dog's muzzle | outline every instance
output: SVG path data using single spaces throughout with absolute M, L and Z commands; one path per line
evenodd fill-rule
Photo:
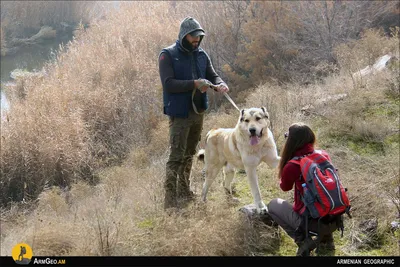
M 259 142 L 261 138 L 263 133 L 263 128 L 261 131 L 259 135 L 257 137 L 256 130 L 255 128 L 251 128 L 249 129 L 250 135 L 250 144 L 253 145 L 257 145 Z

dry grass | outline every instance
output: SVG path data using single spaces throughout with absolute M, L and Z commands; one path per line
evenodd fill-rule
M 1 56 L 4 56 L 5 54 L 4 50 L 7 45 L 5 34 L 5 27 L 2 22 L 2 25 L 0 27 L 0 46 Z M 5 21 L 4 24 L 7 24 Z
M 8 248 L 20 238 L 31 244 L 36 255 L 183 255 L 245 255 L 254 252 L 253 245 L 257 242 L 264 241 L 259 245 L 266 246 L 273 240 L 273 232 L 265 227 L 259 229 L 251 235 L 245 234 L 253 231 L 240 215 L 235 207 L 229 207 L 220 195 L 216 195 L 211 202 L 206 205 L 196 203 L 179 213 L 169 216 L 162 211 L 162 187 L 163 175 L 159 175 L 165 164 L 165 160 L 143 169 L 132 167 L 115 167 L 101 173 L 102 183 L 94 187 L 81 183 L 75 184 L 70 192 L 65 193 L 58 189 L 49 189 L 41 194 L 38 206 L 34 211 L 26 215 L 26 221 L 21 221 L 19 225 L 27 230 L 21 235 L 14 227 L 7 229 L 8 224 L 12 222 L 15 215 L 11 213 L 7 213 L 2 216 L 2 250 L 2 255 L 10 253 Z M 259 237 L 257 233 L 262 233 L 264 237 Z
M 12 246 L 22 241 L 31 245 L 35 255 L 147 255 L 217 256 L 240 255 L 294 255 L 295 247 L 282 231 L 259 225 L 251 227 L 238 211 L 239 206 L 229 206 L 223 192 L 221 174 L 212 186 L 207 204 L 196 202 L 177 213 L 168 216 L 162 209 L 165 166 L 168 155 L 168 120 L 160 115 L 161 88 L 159 83 L 156 56 L 160 49 L 173 41 L 179 20 L 171 19 L 164 13 L 166 2 L 155 2 L 151 10 L 141 2 L 134 8 L 126 8 L 93 26 L 74 41 L 53 66 L 48 67 L 45 78 L 26 80 L 25 85 L 25 99 L 12 98 L 9 122 L 2 124 L 1 151 L 1 194 L 5 203 L 7 196 L 21 201 L 22 197 L 29 202 L 10 202 L 7 209 L 1 209 L 1 255 L 10 255 Z M 327 149 L 339 170 L 342 181 L 348 188 L 353 207 L 354 219 L 345 221 L 346 230 L 344 239 L 339 239 L 336 255 L 364 255 L 371 252 L 354 249 L 364 236 L 358 223 L 376 217 L 379 221 L 377 244 L 383 247 L 377 253 L 383 255 L 396 254 L 397 239 L 388 230 L 388 223 L 397 216 L 399 176 L 398 164 L 399 160 L 398 106 L 393 105 L 398 99 L 398 68 L 371 77 L 361 88 L 353 86 L 351 78 L 345 74 L 330 77 L 322 83 L 312 84 L 306 87 L 294 84 L 279 86 L 267 83 L 257 87 L 240 101 L 239 108 L 266 106 L 271 116 L 273 132 L 279 149 L 283 147 L 283 134 L 292 122 L 301 121 L 309 123 L 316 132 L 320 147 Z M 277 196 L 292 201 L 292 192 L 282 192 L 279 188 L 276 171 L 263 165 L 257 170 L 265 203 Z M 207 114 L 203 130 L 201 146 L 207 131 L 215 127 L 234 127 L 240 114 L 224 99 L 221 111 Z M 242 205 L 251 203 L 252 199 L 247 181 L 243 174 L 238 173 L 236 182 Z M 192 188 L 200 194 L 203 179 L 201 172 L 203 165 L 195 161 L 192 176 Z M 321 98 L 342 93 L 348 94 L 343 100 L 322 102 Z M 150 15 L 159 17 L 153 23 L 154 31 L 149 32 L 145 23 Z M 300 111 L 305 105 L 314 105 L 308 116 Z M 98 176 L 99 183 L 89 185 L 86 181 Z M 390 97 L 386 94 L 391 87 Z
M 69 191 L 50 188 L 41 194 L 36 209 L 16 217 L 17 213 L 26 209 L 17 207 L 2 214 L 2 255 L 7 255 L 10 247 L 21 239 L 33 245 L 34 255 L 179 255 L 184 256 L 213 255 L 217 256 L 240 255 L 293 255 L 295 248 L 287 239 L 286 234 L 281 235 L 275 230 L 268 227 L 251 227 L 238 211 L 238 206 L 229 206 L 226 202 L 221 184 L 222 180 L 221 174 L 211 189 L 208 204 L 196 202 L 179 212 L 169 216 L 162 209 L 164 170 L 168 152 L 167 120 L 163 120 L 152 132 L 150 144 L 133 150 L 121 166 L 103 169 L 98 174 L 102 182 L 93 187 L 81 182 L 74 184 Z M 342 181 L 348 188 L 353 207 L 353 219 L 345 221 L 346 230 L 344 240 L 335 235 L 340 246 L 335 255 L 363 255 L 370 252 L 356 249 L 362 240 L 375 240 L 374 246 L 381 246 L 383 241 L 395 245 L 395 238 L 389 234 L 387 225 L 396 215 L 396 209 L 390 197 L 394 195 L 399 175 L 398 170 L 390 167 L 399 163 L 398 142 L 384 147 L 385 153 L 375 152 L 368 154 L 360 154 L 339 140 L 333 139 L 329 129 L 341 130 L 341 124 L 335 121 L 354 111 L 354 105 L 364 105 L 358 91 L 351 93 L 352 81 L 346 83 L 349 95 L 344 101 L 351 101 L 352 105 L 337 108 L 337 102 L 324 105 L 324 118 L 318 112 L 309 116 L 299 115 L 299 104 L 313 103 L 315 99 L 307 97 L 310 88 L 289 87 L 285 89 L 264 85 L 248 96 L 248 101 L 256 106 L 274 103 L 271 113 L 275 114 L 275 129 L 278 147 L 282 147 L 283 139 L 279 133 L 288 125 L 287 121 L 301 119 L 310 123 L 316 131 L 320 145 L 331 153 L 334 164 L 339 168 Z M 269 169 L 265 164 L 259 167 L 260 184 L 265 201 L 277 197 L 292 200 L 292 192 L 280 192 L 276 170 Z M 203 135 L 212 127 L 233 127 L 237 120 L 237 112 L 233 109 L 226 113 L 209 114 L 204 125 Z M 243 174 L 237 174 L 236 185 L 241 197 L 241 205 L 251 203 L 252 199 L 247 182 Z M 378 233 L 368 237 L 360 230 L 359 222 L 376 217 L 379 222 Z M 335 86 L 341 78 L 331 79 L 329 84 L 312 87 L 317 94 L 339 93 L 344 88 Z M 192 175 L 192 188 L 200 194 L 203 179 L 201 175 L 202 164 L 195 162 Z M 384 98 L 384 88 L 382 83 L 380 89 L 370 101 L 380 103 Z M 383 249 L 378 255 L 393 255 L 397 249 Z M 332 121 L 328 126 L 320 123 L 327 118 Z M 284 96 L 278 89 L 292 95 L 297 98 Z M 275 95 L 275 102 L 268 99 Z M 393 125 L 393 120 L 385 122 Z M 345 113 L 337 114 L 338 109 Z M 63 233 L 75 233 L 68 236 Z
M 67 186 L 79 179 L 93 181 L 93 170 L 119 160 L 127 155 L 132 144 L 142 145 L 149 141 L 151 131 L 161 117 L 160 96 L 161 90 L 158 77 L 157 56 L 161 48 L 172 42 L 174 37 L 168 34 L 176 29 L 178 21 L 172 20 L 162 13 L 166 3 L 156 2 L 153 9 L 149 9 L 142 3 L 133 8 L 121 8 L 121 12 L 110 15 L 107 19 L 93 24 L 89 32 L 83 33 L 61 52 L 57 62 L 48 65 L 44 71 L 45 78 L 29 78 L 23 81 L 24 99 L 10 93 L 11 108 L 7 122 L 2 122 L 1 179 L 2 204 L 7 203 L 11 200 L 34 199 L 46 185 L 54 185 Z M 144 26 L 148 17 L 156 14 L 159 19 L 152 25 L 165 31 L 149 31 Z M 116 28 L 111 25 L 121 25 Z
M 382 30 L 376 29 L 369 29 L 363 32 L 360 40 L 350 42 L 339 45 L 335 48 L 335 53 L 342 72 L 343 72 L 349 75 L 361 70 L 369 65 L 372 66 L 378 58 L 386 54 L 389 54 L 398 58 L 400 58 L 399 45 L 398 47 L 399 27 L 394 27 L 391 32 L 390 37 L 383 34 Z M 360 81 L 353 81 L 357 84 L 355 86 L 359 85 Z
M 31 32 L 32 30 L 36 33 L 38 29 L 40 29 L 42 25 L 50 25 L 54 27 L 59 27 L 61 23 L 77 24 L 81 21 L 84 23 L 88 23 L 97 16 L 94 11 L 97 11 L 97 14 L 104 12 L 101 8 L 101 4 L 97 3 L 93 1 L 16 1 L 1 1 L 1 24 L 4 25 L 4 29 L 9 37 L 31 37 L 29 36 L 24 36 L 25 31 Z

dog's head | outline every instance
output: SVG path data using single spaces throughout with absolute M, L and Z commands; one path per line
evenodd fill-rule
M 240 130 L 242 135 L 249 138 L 250 145 L 257 145 L 260 141 L 262 137 L 268 135 L 267 129 L 270 125 L 269 115 L 265 107 L 255 108 L 243 109 L 241 110 L 239 120 L 237 125 Z

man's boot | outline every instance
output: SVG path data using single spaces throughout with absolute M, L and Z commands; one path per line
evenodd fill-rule
M 164 207 L 164 209 L 176 208 L 177 206 L 177 190 L 176 186 L 177 180 L 177 172 L 173 170 L 169 164 L 167 164 L 166 174 L 166 178 L 164 186 L 165 190 Z
M 190 176 L 192 165 L 192 157 L 188 158 L 186 158 L 184 164 L 182 168 L 179 172 L 178 179 L 178 197 L 181 201 L 186 202 L 194 200 L 196 196 L 193 191 L 190 190 Z
M 172 208 L 176 208 L 177 206 L 176 196 L 175 195 L 171 193 L 171 191 L 166 190 L 165 194 L 164 203 L 164 209 L 166 210 Z

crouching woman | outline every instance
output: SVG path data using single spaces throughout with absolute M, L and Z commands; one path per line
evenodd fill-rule
M 283 149 L 281 153 L 281 159 L 279 167 L 280 188 L 284 191 L 290 191 L 294 186 L 294 204 L 292 205 L 285 200 L 279 198 L 271 200 L 268 205 L 268 213 L 276 223 L 280 225 L 295 242 L 298 245 L 297 256 L 308 256 L 313 249 L 316 248 L 316 242 L 310 237 L 306 238 L 304 225 L 305 221 L 304 216 L 300 215 L 300 211 L 304 206 L 301 197 L 303 193 L 302 183 L 304 183 L 301 174 L 301 170 L 299 165 L 289 161 L 294 157 L 300 157 L 314 152 L 314 147 L 316 140 L 314 132 L 307 125 L 300 123 L 294 123 L 289 127 L 289 132 L 285 134 L 286 141 Z M 320 231 L 321 238 L 320 245 L 332 251 L 335 249 L 333 239 L 332 232 L 337 229 L 336 225 L 326 224 Z M 316 220 L 308 220 L 308 229 L 316 231 L 317 225 Z M 330 161 L 329 155 L 325 152 L 322 154 Z

